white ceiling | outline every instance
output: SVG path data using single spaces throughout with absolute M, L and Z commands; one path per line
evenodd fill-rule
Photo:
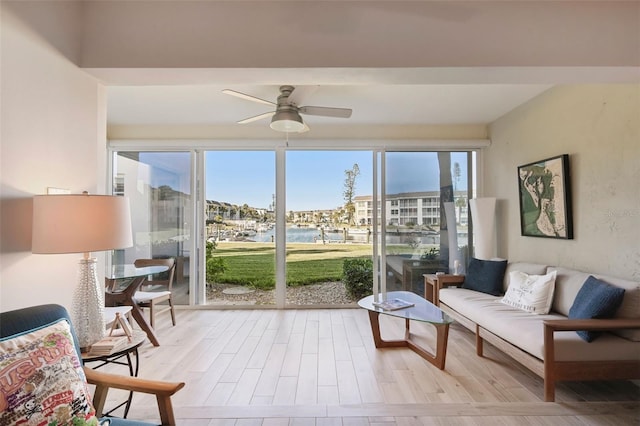
M 307 99 L 302 100 L 304 105 L 351 108 L 354 114 L 348 119 L 307 116 L 302 117 L 310 127 L 333 124 L 366 125 L 370 124 L 385 125 L 485 124 L 493 121 L 552 86 L 548 84 L 416 84 L 406 85 L 386 84 L 380 85 L 322 85 Z M 223 94 L 221 90 L 228 88 L 275 102 L 279 92 L 279 84 L 262 85 L 228 84 L 224 85 L 109 86 L 108 91 L 108 121 L 110 125 L 203 125 L 224 126 L 231 125 L 239 120 L 273 110 L 270 106 L 248 101 Z M 241 126 L 268 126 L 269 118 Z M 284 80 L 281 84 L 291 84 Z
M 275 102 L 281 85 L 319 85 L 319 89 L 302 101 L 302 105 L 351 108 L 354 114 L 348 119 L 302 116 L 312 130 L 304 137 L 331 133 L 331 126 L 396 126 L 488 124 L 555 85 L 638 81 L 637 7 L 629 2 L 572 1 L 562 2 L 536 1 L 341 1 L 211 1 L 195 2 L 86 2 L 83 13 L 82 67 L 108 85 L 108 123 L 111 128 L 133 126 L 187 126 L 215 128 L 215 134 L 261 134 L 270 135 L 269 118 L 244 125 L 234 124 L 239 120 L 270 111 L 272 107 L 224 95 L 222 89 L 230 89 Z M 171 136 L 189 133 L 182 128 Z M 127 135 L 127 129 L 113 134 Z

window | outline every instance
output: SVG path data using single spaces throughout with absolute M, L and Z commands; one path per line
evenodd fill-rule
M 302 302 L 292 297 L 298 289 L 310 289 L 317 282 L 340 282 L 345 257 L 372 257 L 376 241 L 380 241 L 378 256 L 386 256 L 382 280 L 386 289 L 406 289 L 422 294 L 422 273 L 448 270 L 454 259 L 467 260 L 470 235 L 467 203 L 472 194 L 473 152 L 445 152 L 364 150 L 297 150 L 292 148 L 254 149 L 216 149 L 208 147 L 178 152 L 113 148 L 112 193 L 130 197 L 133 213 L 135 247 L 114 253 L 113 263 L 132 263 L 136 258 L 172 256 L 179 262 L 177 286 L 181 295 L 177 303 L 218 305 L 237 304 L 284 306 L 318 304 L 327 305 L 344 303 L 334 300 L 325 303 L 312 298 Z M 345 193 L 348 171 L 355 176 L 350 207 Z M 241 288 L 247 292 L 235 301 L 222 290 Z M 408 269 L 401 266 L 406 259 L 416 264 Z M 386 175 L 381 176 L 380 159 L 384 159 Z M 384 189 L 374 186 L 374 174 L 378 179 L 377 186 L 384 180 Z M 263 269 L 252 273 L 248 265 L 256 265 Z
M 133 264 L 136 259 L 172 257 L 176 259 L 176 269 L 173 290 L 173 299 L 175 304 L 189 304 L 191 246 L 193 203 L 191 181 L 191 154 L 187 152 L 136 152 L 116 152 L 113 161 L 113 172 L 112 193 L 129 197 L 131 209 L 134 246 L 114 253 L 112 260 L 113 264 Z

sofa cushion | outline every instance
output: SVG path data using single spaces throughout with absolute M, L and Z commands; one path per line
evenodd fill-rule
M 622 302 L 625 290 L 615 286 L 610 285 L 591 276 L 589 276 L 578 293 L 572 306 L 569 313 L 569 318 L 574 319 L 612 318 Z M 597 338 L 601 333 L 590 331 L 577 331 L 577 334 L 586 341 L 590 342 Z
M 558 272 L 556 281 L 554 301 L 552 305 L 552 311 L 568 316 L 569 311 L 578 292 L 590 274 L 574 270 L 558 267 L 549 267 L 548 272 L 555 270 Z M 592 274 L 597 278 L 609 284 L 625 289 L 625 294 L 622 304 L 614 316 L 615 318 L 640 319 L 640 282 L 634 281 L 603 275 Z M 616 330 L 614 333 L 622 337 L 635 341 L 640 341 L 640 330 L 636 329 L 631 329 L 627 330 Z
M 462 287 L 466 289 L 473 290 L 497 296 L 502 294 L 504 277 L 507 264 L 507 260 L 494 261 L 490 260 L 482 260 L 471 257 L 467 270 Z
M 507 291 L 501 302 L 507 305 L 529 312 L 537 314 L 545 314 L 549 313 L 553 299 L 556 274 L 556 270 L 544 275 L 530 275 L 520 271 L 513 271 L 509 273 L 510 277 L 510 283 Z
M 66 320 L 61 320 L 28 333 L 11 336 L 0 342 L 0 424 L 20 424 L 97 425 L 98 421 L 94 413 L 81 363 L 78 357 L 71 332 L 70 325 Z
M 614 318 L 636 319 L 640 319 L 640 282 L 602 275 L 593 275 L 597 278 L 609 284 L 625 289 L 624 297 L 621 306 L 615 313 Z M 625 338 L 636 342 L 640 341 L 640 329 L 629 329 L 627 330 L 617 330 L 613 333 Z
M 569 316 L 569 312 L 577 294 L 590 274 L 583 272 L 560 267 L 549 267 L 547 272 L 555 271 L 557 272 L 554 299 L 551 311 L 556 312 L 568 317 Z

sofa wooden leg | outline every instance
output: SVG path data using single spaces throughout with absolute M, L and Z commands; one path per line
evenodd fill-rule
M 480 329 L 478 325 L 476 325 L 476 350 L 477 356 L 482 357 L 483 355 L 483 339 L 480 335 Z
M 544 402 L 551 402 L 555 401 L 555 350 L 554 331 L 551 326 L 545 323 L 544 328 L 544 375 L 543 379 L 544 383 Z
M 554 381 L 547 378 L 544 378 L 544 401 L 547 402 L 554 402 L 555 400 L 555 383 Z

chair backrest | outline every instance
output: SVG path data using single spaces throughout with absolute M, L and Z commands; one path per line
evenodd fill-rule
M 165 266 L 170 267 L 168 271 L 161 273 L 148 276 L 144 285 L 149 285 L 153 287 L 162 286 L 171 291 L 175 272 L 175 258 L 167 258 L 165 259 L 139 259 L 135 260 L 134 265 L 138 268 L 152 266 Z
M 46 326 L 56 322 L 61 319 L 65 319 L 71 324 L 71 320 L 68 312 L 63 306 L 55 304 L 46 304 L 19 309 L 0 313 L 0 340 L 14 335 L 25 334 L 29 332 Z M 78 341 L 72 324 L 71 330 L 79 360 L 82 359 Z

